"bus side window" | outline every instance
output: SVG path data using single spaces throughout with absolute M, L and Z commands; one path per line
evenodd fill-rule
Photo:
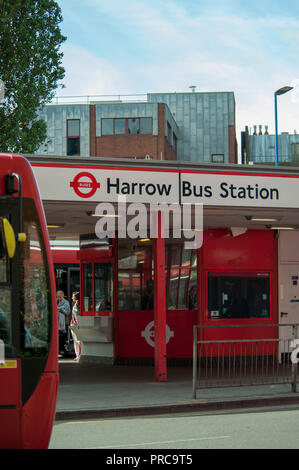
M 7 245 L 8 243 L 7 236 L 4 229 L 4 218 L 2 216 L 0 219 L 0 340 L 6 344 L 10 344 L 11 328 L 11 292 L 9 271 L 10 261 L 8 257 L 8 249 Z M 6 218 L 5 219 L 8 222 Z
M 0 295 L 0 339 L 7 345 L 10 341 L 11 317 L 11 291 L 10 287 L 0 287 L 1 294 Z
M 24 344 L 25 352 L 30 355 L 30 351 L 34 348 L 47 350 L 49 339 L 49 329 L 50 325 L 49 316 L 50 307 L 49 292 L 49 281 L 47 267 L 44 260 L 44 247 L 42 243 L 41 230 L 33 201 L 24 199 L 24 209 L 23 213 L 24 221 L 24 230 L 27 236 L 27 240 L 22 247 L 22 259 L 21 286 L 23 286 L 22 307 L 24 327 Z M 28 206 L 26 211 L 26 205 Z

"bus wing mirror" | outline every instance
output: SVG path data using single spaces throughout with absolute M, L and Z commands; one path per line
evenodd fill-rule
M 1 218 L 0 219 L 0 258 L 8 257 L 9 258 L 13 258 L 14 254 L 15 254 L 16 244 L 16 240 L 15 233 L 12 226 L 8 220 L 7 218 L 3 217 Z

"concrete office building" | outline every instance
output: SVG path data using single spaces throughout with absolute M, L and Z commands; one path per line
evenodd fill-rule
M 129 101 L 125 98 L 112 101 L 89 101 L 84 103 L 52 104 L 46 106 L 40 112 L 40 116 L 47 124 L 47 141 L 37 150 L 36 154 L 48 156 L 69 156 L 119 158 L 143 158 L 157 160 L 176 160 L 189 162 L 222 163 L 237 163 L 237 150 L 235 130 L 235 101 L 233 92 L 221 92 L 201 93 L 191 92 L 189 93 L 149 93 L 144 101 Z

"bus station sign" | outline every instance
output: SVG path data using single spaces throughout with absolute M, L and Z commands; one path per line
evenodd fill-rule
M 158 203 L 202 204 L 208 206 L 217 206 L 279 208 L 299 208 L 299 188 L 297 175 L 266 173 L 251 173 L 226 171 L 206 171 L 202 170 L 194 171 L 176 169 L 129 167 L 103 167 L 97 166 L 84 168 L 64 165 L 39 164 L 33 163 L 33 168 L 43 200 L 68 201 L 75 201 L 86 200 L 94 202 L 118 202 L 120 196 L 124 196 L 127 202 Z

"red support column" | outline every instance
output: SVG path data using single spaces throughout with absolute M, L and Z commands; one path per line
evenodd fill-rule
M 164 215 L 161 211 L 153 214 L 154 219 L 154 224 L 156 228 L 156 237 L 153 244 L 154 252 L 154 313 L 155 335 L 155 377 L 156 381 L 161 382 L 167 381 L 167 364 L 166 341 L 166 296 L 165 273 L 165 250 L 164 227 Z

